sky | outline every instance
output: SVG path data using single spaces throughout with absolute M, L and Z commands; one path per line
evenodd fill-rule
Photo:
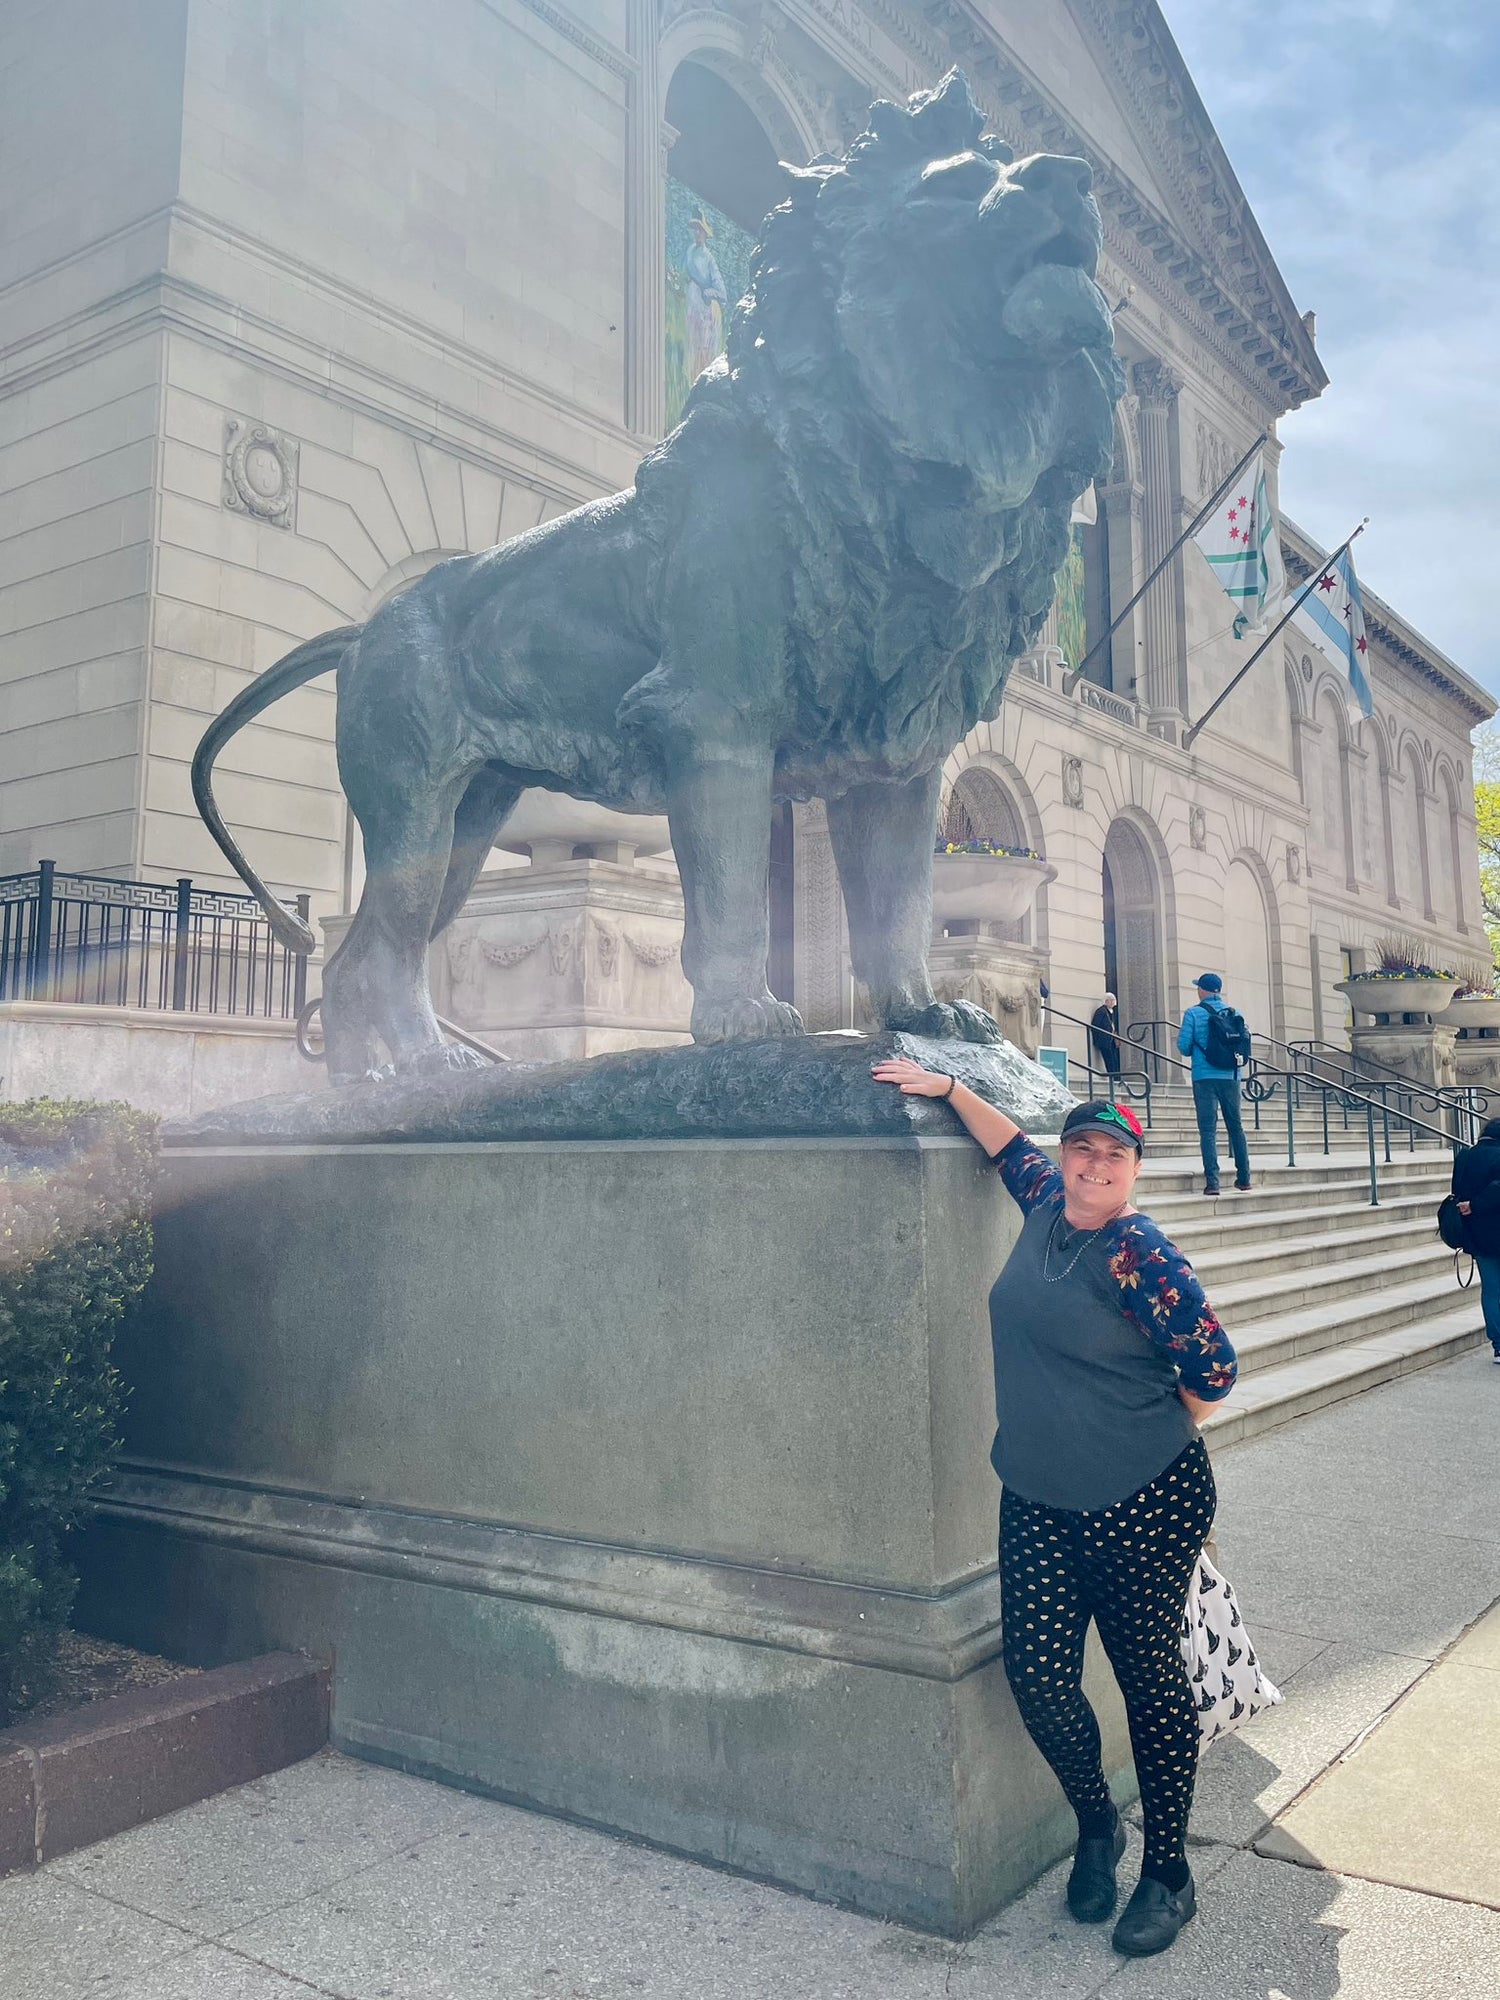
M 1500 696 L 1500 546 L 1493 523 L 1500 477 L 1500 0 L 1160 0 L 1161 7 L 1298 308 L 1317 312 L 1317 347 L 1331 386 L 1282 422 L 1281 505 L 1310 534 L 1331 548 L 1367 513 L 1371 524 L 1354 550 L 1360 577 L 1468 674 Z

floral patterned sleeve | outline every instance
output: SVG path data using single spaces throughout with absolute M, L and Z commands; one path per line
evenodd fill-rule
M 1063 1178 L 1057 1168 L 1022 1132 L 993 1157 L 1007 1190 L 1023 1211 L 1028 1213 L 1046 1201 L 1061 1199 Z
M 1237 1359 L 1232 1344 L 1213 1311 L 1186 1257 L 1148 1216 L 1135 1215 L 1121 1224 L 1119 1245 L 1109 1260 L 1110 1274 L 1119 1286 L 1125 1311 L 1155 1345 L 1164 1350 L 1179 1367 L 1183 1386 L 1203 1401 L 1219 1401 L 1231 1392 L 1237 1377 Z

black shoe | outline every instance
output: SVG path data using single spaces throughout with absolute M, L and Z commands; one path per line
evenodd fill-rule
M 1112 1941 L 1115 1949 L 1123 1955 L 1135 1957 L 1152 1955 L 1166 1950 L 1174 1943 L 1180 1931 L 1196 1914 L 1196 1900 L 1193 1882 L 1190 1875 L 1183 1888 L 1175 1893 L 1156 1879 L 1142 1878 L 1114 1930 Z
M 1207 1182 L 1203 1189 L 1204 1196 L 1218 1196 L 1221 1192 L 1220 1185 L 1216 1182 Z
M 1248 1180 L 1244 1181 L 1237 1181 L 1234 1185 L 1236 1192 L 1245 1192 L 1252 1191 L 1252 1183 Z
M 1082 1839 L 1078 1842 L 1066 1894 L 1067 1906 L 1073 1917 L 1081 1923 L 1102 1923 L 1114 1914 L 1117 1898 L 1116 1867 L 1127 1845 L 1124 1824 L 1117 1819 L 1113 1836 Z

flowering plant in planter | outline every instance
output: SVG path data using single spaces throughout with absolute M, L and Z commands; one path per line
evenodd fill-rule
M 1497 989 L 1497 978 L 1500 974 L 1500 970 L 1493 966 L 1485 966 L 1480 960 L 1465 962 L 1455 975 L 1461 980 L 1457 1000 L 1475 999 L 1494 1000 L 1500 997 L 1500 993 Z
M 1416 978 L 1459 981 L 1461 975 L 1445 967 L 1435 967 L 1426 960 L 1424 941 L 1413 935 L 1397 934 L 1378 939 L 1373 944 L 1379 960 L 1379 966 L 1349 974 L 1347 983 L 1364 983 L 1383 980 L 1400 980 Z
M 938 842 L 935 852 L 941 855 L 953 855 L 957 854 L 1002 857 L 1035 860 L 1042 859 L 1041 855 L 1028 847 L 1007 846 L 987 839 L 973 839 L 965 841 Z

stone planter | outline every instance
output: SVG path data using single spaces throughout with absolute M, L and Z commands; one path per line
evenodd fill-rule
M 938 937 L 929 948 L 928 969 L 935 994 L 942 1001 L 967 1000 L 982 1007 L 997 1020 L 1007 1040 L 1035 1060 L 1039 1042 L 1042 1017 L 1040 986 L 1043 970 L 1038 956 L 1024 948 L 983 935 Z
M 936 925 L 1003 923 L 1016 922 L 1030 912 L 1042 887 L 1057 877 L 1057 869 L 1043 860 L 1016 856 L 972 854 L 936 854 L 933 869 L 933 911 Z
M 1444 1012 L 1457 994 L 1460 982 L 1456 979 L 1413 975 L 1399 978 L 1361 978 L 1357 976 L 1337 983 L 1336 990 L 1345 995 L 1356 1013 L 1376 1020 L 1400 1024 L 1406 1016 L 1416 1016 L 1426 1020 Z
M 1500 996 L 1461 995 L 1452 1001 L 1448 1007 L 1436 1018 L 1441 1025 L 1458 1029 L 1466 1038 L 1483 1034 L 1494 1036 L 1500 1029 Z
M 572 860 L 574 847 L 588 846 L 596 858 L 628 864 L 635 854 L 654 855 L 670 851 L 670 832 L 666 815 L 630 814 L 534 787 L 523 793 L 501 830 L 497 846 L 512 853 L 530 853 L 534 862 Z

